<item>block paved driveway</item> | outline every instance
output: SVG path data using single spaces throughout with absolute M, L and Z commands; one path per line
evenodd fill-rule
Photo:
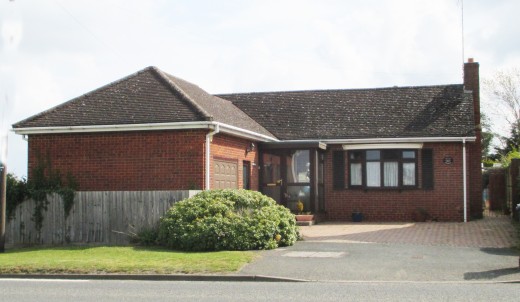
M 300 227 L 301 233 L 306 241 L 357 243 L 377 243 L 400 244 L 408 244 L 438 246 L 504 248 L 508 248 L 514 245 L 517 237 L 516 232 L 508 216 L 486 216 L 484 219 L 462 223 L 437 222 L 417 223 L 327 223 L 304 227 Z
M 510 248 L 516 243 L 517 233 L 507 216 L 488 216 L 483 219 L 464 223 L 429 222 L 425 223 L 328 223 L 299 228 L 305 240 L 297 242 L 294 246 L 268 251 L 259 252 L 259 259 L 243 268 L 239 273 L 250 275 L 262 275 L 319 281 L 474 281 L 482 282 L 511 281 L 520 281 L 519 255 L 517 251 Z

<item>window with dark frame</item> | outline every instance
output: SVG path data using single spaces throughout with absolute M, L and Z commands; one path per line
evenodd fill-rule
M 418 183 L 417 176 L 417 150 L 387 149 L 382 149 L 378 150 L 352 150 L 348 152 L 348 163 L 349 187 L 354 188 L 393 188 L 397 189 L 408 188 L 416 188 Z

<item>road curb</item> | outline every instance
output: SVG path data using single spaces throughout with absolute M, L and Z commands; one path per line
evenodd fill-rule
M 148 281 L 196 281 L 229 282 L 307 282 L 309 280 L 258 275 L 190 275 L 186 274 L 166 275 L 149 275 L 143 274 L 139 275 L 133 274 L 102 274 L 96 275 L 74 274 L 0 274 L 0 279 L 56 279 L 79 280 L 125 280 Z

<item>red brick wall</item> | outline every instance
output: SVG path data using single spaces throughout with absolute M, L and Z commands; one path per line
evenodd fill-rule
M 463 186 L 462 163 L 462 143 L 442 143 L 434 144 L 425 144 L 423 148 L 433 148 L 434 176 L 434 190 L 425 190 L 421 188 L 406 190 L 382 189 L 370 189 L 366 190 L 354 189 L 334 190 L 332 175 L 332 155 L 334 150 L 340 150 L 342 146 L 332 146 L 326 153 L 325 167 L 326 171 L 325 196 L 326 209 L 328 218 L 332 220 L 351 220 L 351 213 L 358 208 L 364 215 L 365 220 L 372 221 L 412 221 L 412 212 L 418 208 L 423 208 L 430 214 L 431 218 L 441 221 L 463 221 Z M 421 157 L 419 152 L 418 172 L 419 186 L 421 183 Z M 449 165 L 444 164 L 442 159 L 446 156 L 453 157 L 453 163 Z M 346 158 L 345 180 L 348 181 L 348 163 Z
M 64 175 L 70 171 L 79 183 L 79 190 L 85 191 L 106 190 L 165 190 L 198 189 L 203 188 L 204 170 L 204 154 L 205 130 L 189 130 L 187 131 L 150 131 L 136 132 L 68 134 L 29 135 L 29 179 L 31 175 L 31 170 L 36 165 L 38 153 L 45 159 L 50 159 L 52 166 Z
M 246 153 L 246 150 L 253 141 L 234 137 L 222 134 L 218 134 L 213 137 L 211 145 L 211 162 L 210 166 L 211 172 L 211 177 L 210 184 L 213 185 L 213 160 L 214 158 L 234 161 L 238 163 L 238 184 L 239 188 L 243 188 L 243 161 L 250 161 L 251 189 L 254 190 L 258 190 L 258 165 L 257 146 L 257 142 L 255 142 L 255 150 L 251 152 Z
M 468 221 L 472 218 L 483 218 L 483 203 L 482 192 L 483 188 L 482 179 L 481 156 L 481 152 L 480 131 L 478 136 L 477 134 L 477 142 L 467 144 L 468 168 L 468 190 L 469 206 L 467 216 L 468 214 Z

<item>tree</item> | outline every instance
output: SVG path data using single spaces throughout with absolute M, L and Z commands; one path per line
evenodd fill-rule
M 520 119 L 520 69 L 516 68 L 500 71 L 498 71 L 492 78 L 484 80 L 484 89 L 496 102 L 495 106 L 493 106 L 499 115 L 511 126 L 517 126 Z
M 510 133 L 511 134 L 507 137 L 502 137 L 502 140 L 504 145 L 502 148 L 498 147 L 496 149 L 497 153 L 500 155 L 504 156 L 513 151 L 518 150 L 519 150 L 520 144 L 520 120 L 511 126 Z
M 483 112 L 481 112 L 481 125 L 482 129 L 481 136 L 481 145 L 482 151 L 481 149 L 482 154 L 481 155 L 483 159 L 488 159 L 489 157 L 493 157 L 490 153 L 491 143 L 494 137 L 494 135 L 492 131 L 491 130 L 491 122 L 488 116 Z
M 498 121 L 505 121 L 510 132 L 508 136 L 498 136 L 503 146 L 495 148 L 499 156 L 504 156 L 514 150 L 518 150 L 520 143 L 520 69 L 513 68 L 496 72 L 492 78 L 486 79 L 483 82 L 484 89 L 490 99 L 493 109 Z M 489 147 L 485 145 L 487 139 L 489 139 L 483 130 L 482 137 L 482 148 Z

